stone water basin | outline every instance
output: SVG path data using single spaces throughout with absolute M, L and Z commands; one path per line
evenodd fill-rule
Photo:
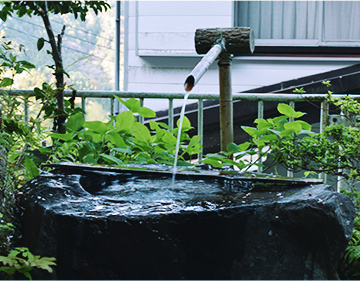
M 39 271 L 33 277 L 41 279 L 238 279 L 338 279 L 337 265 L 350 238 L 354 216 L 354 208 L 350 199 L 317 180 L 271 177 L 258 174 L 242 175 L 224 171 L 180 172 L 173 186 L 170 172 L 163 168 L 150 169 L 116 168 L 59 163 L 53 166 L 53 171 L 43 173 L 24 186 L 24 194 L 21 204 L 24 209 L 22 219 L 24 242 L 34 253 L 46 256 L 56 256 L 58 265 L 53 276 Z

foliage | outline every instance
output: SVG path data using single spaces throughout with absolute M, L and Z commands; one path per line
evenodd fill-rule
M 0 256 L 0 260 L 5 266 L 0 267 L 0 271 L 4 272 L 11 276 L 18 272 L 22 274 L 29 279 L 32 280 L 31 276 L 30 271 L 36 268 L 42 269 L 52 273 L 53 271 L 51 267 L 52 266 L 56 265 L 54 261 L 57 259 L 50 257 L 45 257 L 35 256 L 30 252 L 28 248 L 24 247 L 18 247 L 8 253 L 8 256 Z
M 63 63 L 70 78 L 65 76 L 65 83 L 74 87 L 79 90 L 111 90 L 114 83 L 114 40 L 115 33 L 113 32 L 115 28 L 114 9 L 97 14 L 89 11 L 85 22 L 74 20 L 73 14 L 59 15 L 51 15 L 51 20 L 53 27 L 55 33 L 59 33 L 63 25 L 66 25 L 66 32 L 63 42 Z M 20 18 L 14 13 L 11 21 L 7 20 L 6 27 L 4 24 L 1 32 L 13 41 L 26 46 L 26 53 L 22 54 L 23 59 L 31 58 L 31 62 L 35 64 L 37 68 L 30 71 L 30 75 L 20 75 L 16 80 L 14 86 L 17 89 L 32 89 L 35 87 L 41 87 L 42 82 L 54 83 L 55 81 L 52 75 L 53 70 L 45 66 L 53 64 L 51 56 L 47 55 L 46 43 L 41 51 L 37 51 L 37 44 L 34 44 L 34 35 L 38 38 L 47 36 L 40 17 L 32 17 L 30 20 L 25 17 Z M 110 1 L 111 5 L 115 5 L 115 1 Z
M 136 115 L 148 118 L 155 117 L 155 112 L 148 108 L 140 106 L 140 102 L 136 99 L 132 98 L 125 101 L 120 98 L 116 97 L 119 101 L 129 109 L 113 117 L 108 122 L 94 121 L 85 121 L 83 115 L 79 113 L 72 115 L 66 123 L 67 132 L 64 134 L 53 133 L 49 135 L 54 139 L 54 145 L 53 149 L 40 149 L 40 151 L 49 155 L 51 162 L 56 162 L 67 161 L 94 164 L 104 164 L 119 165 L 133 163 L 147 163 L 151 164 L 156 163 L 173 165 L 176 143 L 176 137 L 178 133 L 178 128 L 171 130 L 166 124 L 157 122 L 150 120 L 149 125 L 150 129 L 136 120 Z M 193 136 L 191 139 L 186 132 L 192 129 L 189 121 L 185 116 L 181 132 L 182 150 L 178 162 L 179 165 L 189 165 L 184 159 L 185 154 L 191 156 L 200 152 L 200 136 Z M 187 144 L 183 143 L 188 140 Z
M 360 275 L 360 215 L 358 211 L 354 221 L 354 228 L 353 230 L 351 239 L 347 247 L 344 257 L 343 267 L 344 267 L 347 277 L 351 279 L 357 279 Z
M 50 19 L 49 14 L 73 14 L 76 20 L 78 17 L 83 21 L 84 21 L 88 12 L 92 9 L 96 14 L 111 7 L 104 1 L 30 1 L 5 1 L 0 12 L 0 18 L 5 22 L 8 16 L 11 16 L 14 12 L 20 17 L 27 16 L 32 17 L 33 15 L 41 17 L 48 36 L 48 41 L 42 37 L 37 40 L 37 49 L 40 50 L 44 47 L 45 42 L 50 43 L 51 51 L 46 51 L 52 56 L 54 64 L 49 66 L 48 67 L 54 71 L 54 75 L 56 79 L 56 92 L 55 96 L 57 101 L 57 111 L 54 120 L 54 129 L 60 133 L 65 133 L 65 123 L 67 116 L 65 112 L 64 97 L 63 91 L 66 85 L 64 82 L 64 76 L 69 76 L 63 64 L 62 53 L 62 40 L 65 33 L 65 24 L 58 36 L 55 36 Z
M 282 144 L 285 142 L 290 142 L 302 135 L 307 134 L 311 134 L 311 125 L 304 121 L 296 120 L 305 114 L 295 110 L 290 106 L 281 102 L 277 108 L 277 109 L 281 115 L 274 118 L 265 119 L 259 118 L 254 121 L 256 127 L 243 126 L 242 129 L 251 136 L 251 140 L 238 145 L 234 143 L 227 144 L 227 151 L 216 154 L 208 154 L 202 163 L 210 164 L 216 167 L 233 166 L 237 167 L 240 170 L 246 170 L 253 166 L 263 166 L 259 160 L 271 154 L 276 156 L 272 164 L 267 167 L 268 168 L 277 163 L 281 154 Z M 249 160 L 249 155 L 251 156 Z
M 14 192 L 17 186 L 17 174 L 20 163 L 19 159 L 24 156 L 24 147 L 26 142 L 30 144 L 34 142 L 35 137 L 31 132 L 30 128 L 24 121 L 24 116 L 18 111 L 21 106 L 21 102 L 14 97 L 10 97 L 5 91 L 0 91 L 0 146 L 0 161 L 1 169 L 0 176 L 1 192 L 0 197 L 2 204 L 0 211 L 5 221 L 9 221 L 12 216 L 14 201 Z M 11 42 L 7 42 L 1 37 L 0 54 L 0 88 L 11 87 L 15 76 L 35 66 L 26 61 L 18 60 L 16 56 L 12 55 L 12 51 Z
M 360 130 L 359 123 L 356 119 L 356 115 L 360 114 L 360 105 L 354 100 L 347 96 L 341 99 L 332 97 L 332 93 L 328 91 L 328 101 L 336 106 L 342 111 L 345 124 L 327 126 L 320 134 L 312 134 L 301 139 L 297 139 L 293 138 L 289 140 L 282 142 L 277 154 L 277 160 L 286 167 L 296 171 L 301 170 L 306 170 L 316 172 L 323 172 L 327 174 L 342 176 L 348 183 L 348 185 L 355 188 L 355 184 L 360 178 L 360 148 L 358 144 L 360 140 Z
M 18 248 L 12 251 L 15 236 L 16 236 L 15 220 L 16 194 L 23 180 L 29 179 L 37 175 L 39 171 L 32 159 L 29 149 L 36 146 L 41 136 L 42 131 L 40 125 L 40 112 L 46 108 L 45 102 L 39 113 L 37 118 L 25 122 L 23 112 L 22 106 L 25 101 L 26 96 L 14 97 L 10 97 L 8 93 L 1 89 L 11 87 L 15 76 L 35 67 L 30 62 L 19 60 L 12 53 L 12 47 L 11 42 L 6 42 L 1 37 L 0 52 L 0 146 L 0 199 L 1 203 L 0 210 L 0 259 L 6 266 L 0 268 L 0 270 L 11 275 L 16 271 L 24 274 L 26 277 L 31 278 L 29 272 L 34 266 L 48 270 L 47 266 L 52 265 L 52 258 L 50 259 L 32 255 L 27 248 Z M 21 253 L 23 258 L 17 255 Z M 7 252 L 9 256 L 4 256 Z

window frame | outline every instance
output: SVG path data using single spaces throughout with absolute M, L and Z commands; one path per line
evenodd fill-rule
M 324 0 L 319 2 L 320 6 L 317 12 L 318 14 L 318 39 L 255 39 L 255 50 L 254 54 L 261 54 L 265 55 L 270 53 L 274 54 L 293 55 L 306 55 L 313 54 L 330 55 L 356 56 L 360 56 L 360 40 L 356 41 L 352 40 L 325 40 L 324 37 Z M 234 26 L 238 26 L 238 3 L 243 1 L 234 1 L 234 17 L 233 22 Z

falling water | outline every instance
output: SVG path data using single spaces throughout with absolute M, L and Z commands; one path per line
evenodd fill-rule
M 188 90 L 188 87 L 185 87 L 186 92 L 185 93 L 184 99 L 181 111 L 179 122 L 177 140 L 176 147 L 174 164 L 173 169 L 172 180 L 172 184 L 174 184 L 177 170 L 177 159 L 179 152 L 180 141 L 181 135 L 182 126 L 185 112 L 186 103 L 191 90 L 192 89 Z

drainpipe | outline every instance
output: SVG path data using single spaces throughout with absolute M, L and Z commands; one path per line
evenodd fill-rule
M 116 8 L 115 19 L 115 68 L 114 77 L 115 75 L 114 82 L 114 90 L 119 92 L 120 88 L 120 38 L 121 31 L 120 30 L 121 24 L 120 20 L 121 12 L 121 3 L 120 1 L 116 1 L 116 5 L 115 10 Z M 114 101 L 114 115 L 118 115 L 120 111 L 120 104 L 119 102 L 116 98 Z

